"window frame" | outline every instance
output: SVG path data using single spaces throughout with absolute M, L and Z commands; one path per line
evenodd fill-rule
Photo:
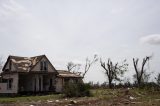
M 48 62 L 46 61 L 41 61 L 40 64 L 40 70 L 43 71 L 47 71 L 48 69 Z

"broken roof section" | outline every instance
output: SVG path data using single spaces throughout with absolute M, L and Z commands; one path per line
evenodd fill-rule
M 78 74 L 79 73 L 74 73 L 64 70 L 57 70 L 58 74 L 59 72 L 58 77 L 69 78 L 81 78 L 83 77 Z
M 4 68 L 9 61 L 11 65 L 12 63 L 13 65 L 16 69 L 16 71 L 21 72 L 27 72 L 31 70 L 45 55 L 36 56 L 32 57 L 27 57 L 13 56 L 10 55 L 7 60 L 6 64 L 4 65 L 3 70 L 4 72 Z

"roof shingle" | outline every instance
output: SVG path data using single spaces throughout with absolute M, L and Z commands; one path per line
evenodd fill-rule
M 45 55 L 39 55 L 41 56 L 27 57 L 13 56 L 9 56 L 8 61 L 12 62 L 10 63 L 13 64 L 16 69 L 16 71 L 21 72 L 27 72 L 31 70 Z

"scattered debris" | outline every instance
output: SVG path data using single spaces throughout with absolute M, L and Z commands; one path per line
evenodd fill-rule
M 54 101 L 57 102 L 61 102 L 58 100 Z
M 137 99 L 131 96 L 129 96 L 129 100 L 130 99 L 132 100 Z
M 156 101 L 160 101 L 160 99 L 155 99 Z
M 70 103 L 73 104 L 77 104 L 77 101 L 73 100 L 71 100 Z
M 69 99 L 66 98 L 65 100 L 67 101 Z
M 52 103 L 54 101 L 48 100 L 47 101 L 48 103 Z
M 143 102 L 141 102 L 131 102 L 131 104 L 139 104 Z

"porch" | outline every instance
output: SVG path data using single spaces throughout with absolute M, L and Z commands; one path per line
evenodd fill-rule
M 55 82 L 56 84 L 55 79 L 56 77 L 54 73 L 49 73 L 51 74 L 45 73 L 47 74 L 43 73 L 21 73 L 20 75 L 19 73 L 18 87 L 18 91 L 19 93 L 28 92 L 34 92 L 32 93 L 39 92 L 55 92 L 55 87 L 56 86 Z

